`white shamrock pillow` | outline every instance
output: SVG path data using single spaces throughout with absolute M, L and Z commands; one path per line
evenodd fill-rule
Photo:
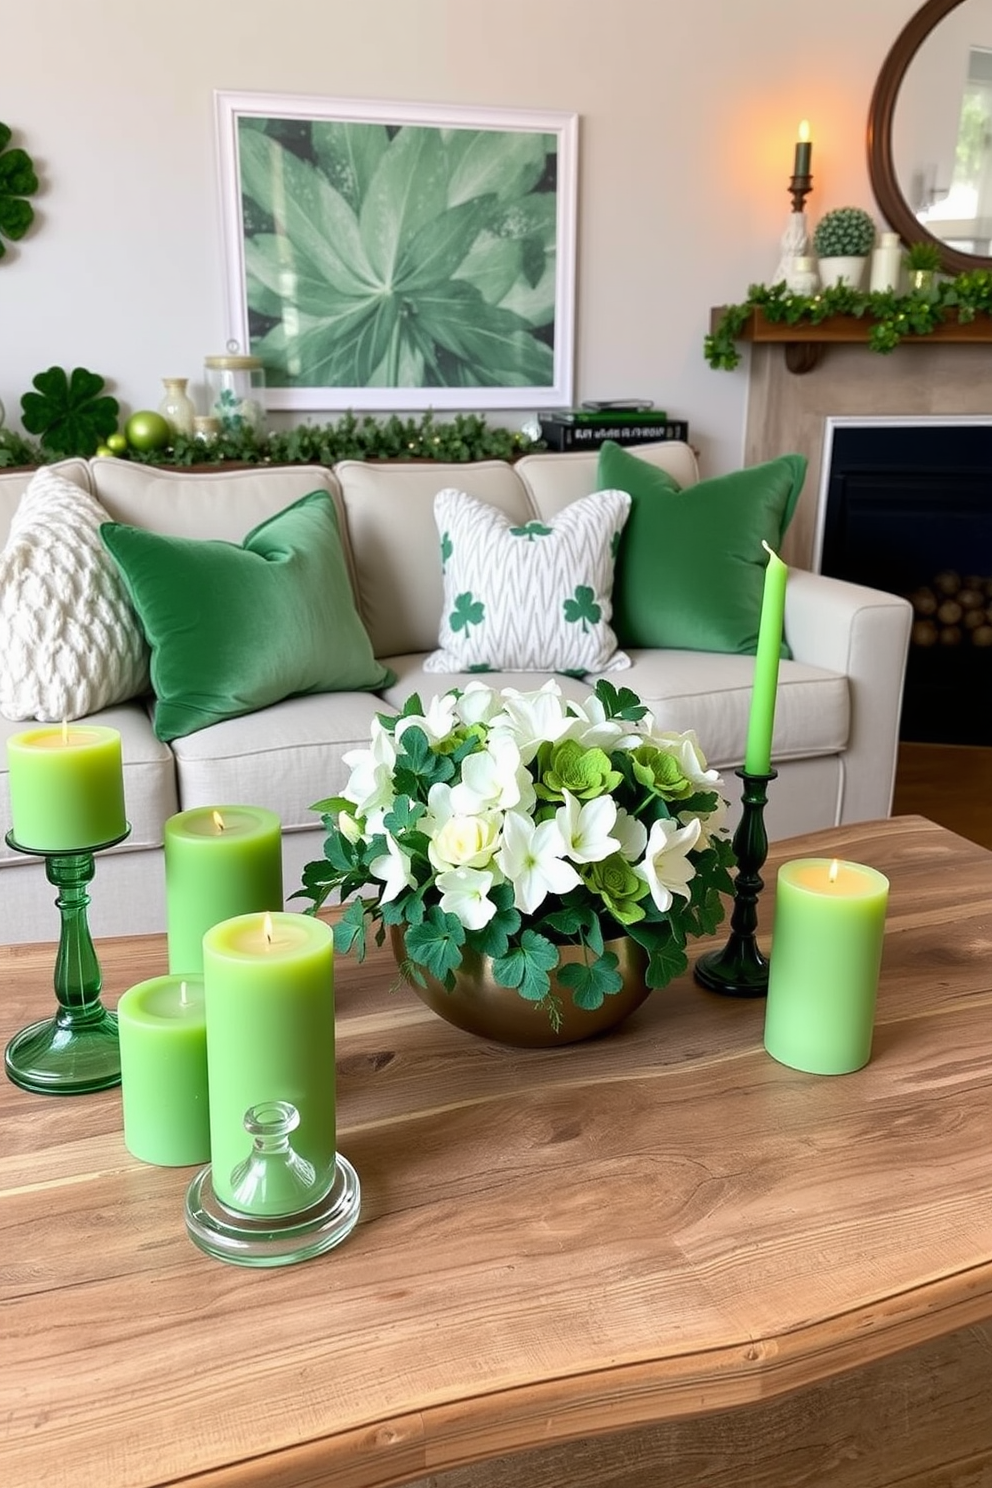
M 627 492 L 604 490 L 573 502 L 550 521 L 533 520 L 517 525 L 502 513 L 459 490 L 445 489 L 435 497 L 434 511 L 441 542 L 444 596 L 438 647 L 424 662 L 425 671 L 440 673 L 476 671 L 598 672 L 629 667 L 630 659 L 616 647 L 616 638 L 611 626 L 613 573 L 618 542 L 632 502 Z
M 138 695 L 148 688 L 148 647 L 118 569 L 100 538 L 100 524 L 111 519 L 97 499 L 53 469 L 43 467 L 32 477 L 19 502 L 0 561 L 0 710 L 8 719 L 52 721 L 78 718 Z

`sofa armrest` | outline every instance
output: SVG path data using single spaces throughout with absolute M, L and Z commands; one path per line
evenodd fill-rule
M 786 593 L 785 633 L 796 660 L 846 675 L 849 681 L 851 714 L 838 823 L 883 818 L 891 811 L 898 745 L 900 716 L 912 614 L 910 602 L 895 595 L 804 570 L 790 569 Z

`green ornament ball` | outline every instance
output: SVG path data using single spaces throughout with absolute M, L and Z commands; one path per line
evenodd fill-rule
M 138 410 L 128 419 L 124 430 L 129 446 L 142 452 L 148 452 L 166 447 L 170 443 L 171 433 L 169 425 L 163 416 L 152 410 Z

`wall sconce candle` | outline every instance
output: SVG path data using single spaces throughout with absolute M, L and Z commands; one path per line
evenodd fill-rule
M 812 147 L 809 121 L 804 119 L 799 124 L 795 148 L 793 174 L 798 177 L 808 177 L 811 172 L 811 155 Z

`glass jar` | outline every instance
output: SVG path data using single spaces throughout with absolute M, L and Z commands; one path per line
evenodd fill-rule
M 262 361 L 257 357 L 240 353 L 237 342 L 230 342 L 225 354 L 205 357 L 205 375 L 208 391 L 208 413 L 217 419 L 221 432 L 229 434 L 252 432 L 259 437 L 265 432 L 265 376 Z
M 158 409 L 169 425 L 172 435 L 182 435 L 190 439 L 194 435 L 195 405 L 187 393 L 188 378 L 166 377 L 162 380 L 165 392 Z

